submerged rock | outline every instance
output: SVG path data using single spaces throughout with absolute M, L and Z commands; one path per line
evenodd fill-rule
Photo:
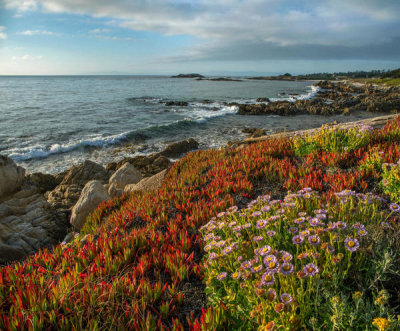
M 167 101 L 169 102 L 165 102 L 165 106 L 188 106 L 188 102 L 184 101 Z

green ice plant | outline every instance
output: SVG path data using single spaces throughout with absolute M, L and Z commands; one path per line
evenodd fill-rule
M 383 171 L 381 185 L 383 191 L 390 196 L 392 200 L 396 202 L 400 202 L 400 161 L 396 164 L 386 164 L 388 163 L 383 164 Z
M 316 150 L 322 150 L 328 152 L 352 151 L 366 145 L 369 141 L 372 135 L 373 128 L 365 125 L 348 128 L 343 128 L 338 125 L 324 125 L 319 129 L 313 130 L 304 134 L 298 134 L 293 139 L 293 145 L 295 153 L 299 156 L 305 156 Z
M 365 272 L 371 262 L 367 250 L 371 242 L 367 228 L 372 227 L 383 227 L 389 216 L 395 212 L 382 209 L 382 199 L 371 194 L 357 194 L 348 190 L 336 193 L 336 202 L 323 206 L 319 195 L 308 187 L 295 193 L 288 194 L 283 201 L 270 199 L 270 196 L 263 196 L 251 202 L 247 209 L 240 210 L 235 206 L 219 214 L 201 228 L 204 241 L 207 292 L 211 303 L 215 306 L 226 305 L 234 328 L 249 329 L 314 329 L 325 327 L 334 330 L 342 326 L 365 330 L 365 326 L 358 317 L 350 314 L 356 308 L 361 316 L 368 315 L 371 322 L 374 317 L 390 319 L 389 311 L 380 311 L 358 301 L 341 308 L 332 304 L 335 300 L 341 300 L 344 306 L 354 293 L 344 284 L 351 282 L 357 272 Z M 339 293 L 343 299 L 335 299 Z

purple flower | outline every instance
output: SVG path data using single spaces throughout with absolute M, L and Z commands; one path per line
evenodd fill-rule
M 347 250 L 351 252 L 353 252 L 357 251 L 360 245 L 359 244 L 358 240 L 354 238 L 347 237 L 344 242 Z
M 306 275 L 307 276 L 314 277 L 319 273 L 319 269 L 317 265 L 312 263 L 308 263 L 310 264 L 305 265 L 303 269 L 303 271 Z
M 269 237 L 272 237 L 276 235 L 276 232 L 274 231 L 268 231 L 267 234 Z
M 289 263 L 283 263 L 280 268 L 280 272 L 284 275 L 289 275 L 293 273 L 294 268 L 293 264 Z
M 382 221 L 380 225 L 385 228 L 389 228 L 390 226 L 388 222 L 383 221 L 383 223 Z
M 289 262 L 292 261 L 293 257 L 292 254 L 288 253 L 289 252 L 284 252 L 282 255 L 281 259 L 285 262 Z
M 347 225 L 347 224 L 341 221 L 339 221 L 335 223 L 336 228 L 340 230 L 342 230 L 346 229 Z
M 251 271 L 253 272 L 251 273 L 256 273 L 260 272 L 263 268 L 263 266 L 261 265 L 256 266 L 252 267 Z
M 296 227 L 290 227 L 289 230 L 290 233 L 293 234 L 298 232 L 298 228 Z
M 217 279 L 221 281 L 222 280 L 226 278 L 227 274 L 227 272 L 224 272 L 220 273 L 217 277 Z
M 297 235 L 293 237 L 292 240 L 293 244 L 296 244 L 294 245 L 300 244 L 304 242 L 304 237 L 300 235 Z
M 259 211 L 257 211 L 253 213 L 252 216 L 252 217 L 256 217 L 261 216 L 261 212 Z
M 232 251 L 232 247 L 230 246 L 226 247 L 223 249 L 223 254 L 226 255 L 230 254 Z
M 400 206 L 398 204 L 394 203 L 393 203 L 391 204 L 390 205 L 390 210 L 394 212 L 399 212 L 400 210 Z
M 326 214 L 320 213 L 321 214 L 316 214 L 316 218 L 320 219 L 321 220 L 325 220 L 327 218 Z
M 317 218 L 312 218 L 309 222 L 310 225 L 314 227 L 319 225 L 320 224 L 320 220 Z
M 335 252 L 335 251 L 334 247 L 330 246 L 329 244 L 326 248 L 327 252 L 331 253 Z
M 308 214 L 305 212 L 299 212 L 298 215 L 300 217 L 304 217 Z
M 244 229 L 247 229 L 251 227 L 251 223 L 247 223 L 242 226 Z
M 300 224 L 305 222 L 306 218 L 304 217 L 300 217 L 294 220 L 295 225 L 296 224 Z
M 233 229 L 234 233 L 235 232 L 241 231 L 242 227 L 243 226 L 238 225 L 240 226 L 235 226 Z
M 226 212 L 221 212 L 217 214 L 217 217 L 220 218 L 224 216 L 225 214 L 226 216 Z
M 271 248 L 270 246 L 266 245 L 266 246 L 259 248 L 258 254 L 262 256 L 264 256 L 268 254 L 270 252 Z
M 274 285 L 275 281 L 274 276 L 274 274 L 268 271 L 263 274 L 261 279 L 262 285 L 269 286 L 270 286 Z
M 263 236 L 254 236 L 253 239 L 254 242 L 256 242 L 260 241 L 264 239 Z
M 256 227 L 257 229 L 261 229 L 265 228 L 266 224 L 267 226 L 267 221 L 262 219 L 258 221 L 257 220 Z
M 320 239 L 317 235 L 311 235 L 313 236 L 309 236 L 308 239 L 309 243 L 313 245 L 314 246 L 319 245 L 321 240 Z
M 280 298 L 282 303 L 286 304 L 284 305 L 290 304 L 293 300 L 292 296 L 290 294 L 284 293 L 283 293 Z
M 262 212 L 269 212 L 271 210 L 270 206 L 263 206 L 261 209 Z
M 362 237 L 367 235 L 369 233 L 364 229 L 363 228 L 358 230 L 358 235 Z
M 249 261 L 245 261 L 241 264 L 241 268 L 243 269 L 247 269 L 251 268 L 251 263 Z

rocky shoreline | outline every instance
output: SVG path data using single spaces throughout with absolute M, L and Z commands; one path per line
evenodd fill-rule
M 400 109 L 400 88 L 396 87 L 385 88 L 380 86 L 357 84 L 342 82 L 321 81 L 316 84 L 320 89 L 314 98 L 307 100 L 297 100 L 293 102 L 287 101 L 282 101 L 268 102 L 267 98 L 264 102 L 262 98 L 257 99 L 264 103 L 252 104 L 239 104 L 238 114 L 243 115 L 269 115 L 292 116 L 303 114 L 324 115 L 342 114 L 348 115 L 357 111 L 363 111 L 381 113 L 397 113 Z
M 118 162 L 111 162 L 105 167 L 88 160 L 57 175 L 38 173 L 28 174 L 25 169 L 16 165 L 11 159 L 0 155 L 0 265 L 23 259 L 44 247 L 52 247 L 62 242 L 72 241 L 84 223 L 88 215 L 102 202 L 116 196 L 129 192 L 154 190 L 158 188 L 172 164 L 169 158 L 178 158 L 187 152 L 198 148 L 199 144 L 193 138 L 168 145 L 162 152 L 145 156 L 127 157 Z M 238 105 L 239 109 L 238 114 L 256 115 L 337 114 L 349 114 L 355 111 L 364 110 L 375 112 L 397 113 L 400 108 L 400 88 L 388 88 L 321 81 L 317 85 L 321 88 L 316 97 L 310 100 L 300 100 L 292 102 L 282 101 L 271 102 L 268 98 L 258 98 L 261 103 L 250 105 Z M 265 131 L 261 129 L 246 128 L 242 130 L 255 140 L 265 137 Z M 229 147 L 239 147 L 238 141 L 226 146 Z
M 22 260 L 42 248 L 50 248 L 62 242 L 72 241 L 77 233 L 84 224 L 87 216 L 102 202 L 125 193 L 137 191 L 149 191 L 157 189 L 173 163 L 168 158 L 177 158 L 189 151 L 198 148 L 198 143 L 192 139 L 188 140 L 170 144 L 162 152 L 149 155 L 126 158 L 118 162 L 111 162 L 105 167 L 88 160 L 65 171 L 56 175 L 38 173 L 28 174 L 26 170 L 19 166 L 10 158 L 0 155 L 0 265 Z

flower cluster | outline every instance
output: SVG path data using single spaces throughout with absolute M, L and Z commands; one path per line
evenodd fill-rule
M 297 192 L 288 194 L 283 201 L 259 198 L 249 203 L 248 208 L 225 214 L 223 218 L 213 218 L 201 228 L 207 254 L 205 260 L 207 282 L 212 301 L 222 301 L 229 305 L 247 307 L 249 316 L 253 315 L 260 321 L 273 321 L 275 326 L 288 327 L 296 316 L 306 321 L 310 316 L 310 307 L 313 297 L 321 286 L 327 291 L 333 288 L 332 279 L 343 280 L 352 268 L 367 261 L 367 254 L 359 252 L 369 244 L 368 226 L 374 225 L 378 226 L 391 214 L 390 210 L 380 214 L 376 212 L 377 208 L 383 208 L 382 198 L 371 194 L 357 194 L 353 191 L 347 190 L 336 193 L 336 201 L 330 205 L 321 205 L 320 195 L 309 188 L 305 188 Z M 263 310 L 257 314 L 250 314 L 255 308 L 255 304 L 263 306 Z M 233 223 L 234 227 L 225 226 Z

